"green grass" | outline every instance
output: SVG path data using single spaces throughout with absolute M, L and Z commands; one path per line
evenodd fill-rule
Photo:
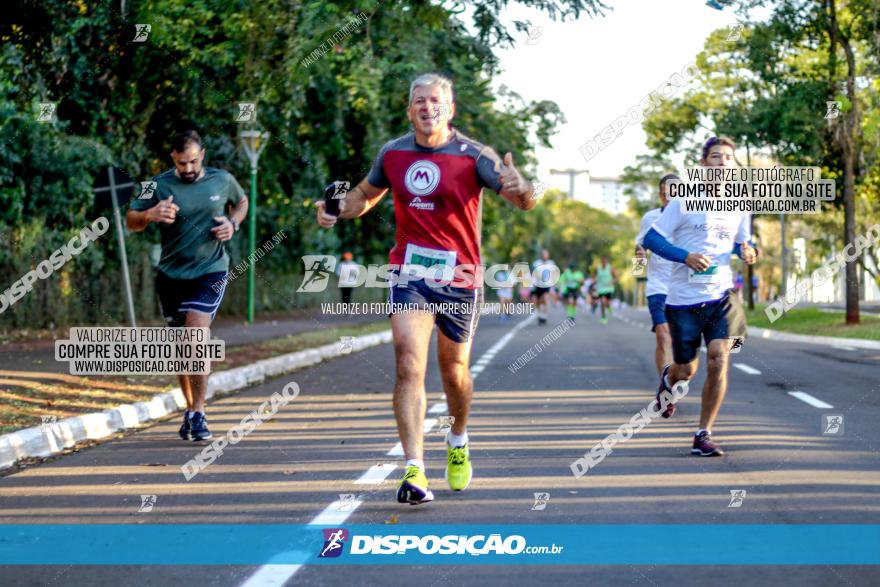
M 874 340 L 880 340 L 880 317 L 861 314 L 861 325 L 845 325 L 845 313 L 841 311 L 826 312 L 815 308 L 793 308 L 771 324 L 764 311 L 764 305 L 756 305 L 755 310 L 748 311 L 748 325 L 752 326 L 799 334 Z

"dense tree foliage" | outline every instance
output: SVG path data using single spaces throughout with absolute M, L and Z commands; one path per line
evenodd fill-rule
M 810 271 L 833 249 L 838 250 L 880 219 L 880 196 L 877 164 L 880 159 L 880 103 L 877 98 L 880 87 L 880 5 L 874 0 L 731 0 L 724 3 L 737 8 L 742 30 L 727 28 L 713 32 L 696 61 L 700 74 L 687 92 L 666 101 L 646 115 L 643 125 L 651 153 L 639 157 L 639 164 L 628 167 L 626 177 L 631 181 L 655 178 L 665 171 L 672 154 L 686 152 L 685 165 L 697 164 L 701 142 L 714 133 L 732 136 L 739 145 L 740 164 L 747 165 L 754 156 L 779 165 L 821 167 L 823 177 L 837 180 L 837 199 L 818 216 L 788 217 L 788 222 L 803 226 L 803 235 L 812 238 Z M 858 322 L 858 283 L 856 265 L 872 271 L 879 259 L 876 251 L 865 251 L 865 256 L 846 267 L 847 322 Z M 840 102 L 839 116 L 826 116 L 828 101 Z M 767 19 L 752 20 L 757 8 L 766 8 Z M 769 251 L 765 261 L 780 260 L 780 251 Z M 765 263 L 761 270 L 781 278 L 781 274 Z M 770 218 L 760 217 L 766 226 Z
M 510 90 L 497 95 L 490 85 L 499 68 L 492 48 L 510 43 L 529 23 L 515 22 L 510 31 L 499 18 L 508 1 L 449 2 L 360 0 L 340 2 L 153 0 L 91 3 L 82 0 L 18 1 L 5 9 L 9 23 L 0 28 L 3 49 L 0 58 L 0 202 L 0 230 L 7 245 L 0 253 L 0 266 L 11 284 L 97 216 L 111 213 L 94 205 L 91 187 L 96 172 L 111 163 L 127 171 L 134 181 L 143 181 L 169 167 L 169 134 L 187 120 L 206 138 L 207 164 L 230 170 L 247 190 L 249 174 L 235 137 L 244 125 L 236 121 L 240 101 L 256 103 L 257 127 L 272 134 L 260 161 L 258 244 L 284 228 L 289 237 L 257 266 L 259 310 L 289 309 L 320 300 L 296 297 L 301 254 L 352 250 L 360 262 L 382 262 L 393 241 L 393 206 L 388 197 L 374 213 L 331 232 L 319 230 L 312 220 L 314 202 L 330 179 L 360 180 L 382 143 L 409 130 L 404 112 L 409 81 L 420 72 L 437 71 L 451 76 L 456 84 L 457 127 L 502 152 L 511 151 L 522 169 L 532 167 L 534 142 L 546 145 L 563 116 L 552 101 L 526 102 Z M 111 232 L 0 316 L 2 324 L 37 326 L 78 322 L 113 323 L 124 317 L 116 242 Z M 540 243 L 511 241 L 523 215 L 490 193 L 485 199 L 483 224 L 488 260 L 516 254 L 532 257 Z M 159 232 L 152 230 L 126 239 L 140 318 L 156 317 L 151 258 Z M 605 7 L 599 0 L 534 1 L 521 2 L 561 19 L 600 15 Z M 224 309 L 228 312 L 242 311 L 245 279 L 232 282 Z M 38 104 L 57 103 L 57 118 L 51 122 L 37 121 Z M 247 253 L 241 232 L 230 246 L 234 264 Z M 142 42 L 135 41 L 136 24 L 150 24 L 149 37 Z

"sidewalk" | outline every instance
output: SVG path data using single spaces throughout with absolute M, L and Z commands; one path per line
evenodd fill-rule
M 380 316 L 360 315 L 347 316 L 335 315 L 322 315 L 319 308 L 293 316 L 280 316 L 260 318 L 252 325 L 248 325 L 243 318 L 218 318 L 212 327 L 212 335 L 225 341 L 227 347 L 240 346 L 326 328 L 368 323 L 385 318 Z M 55 361 L 54 340 L 50 339 L 19 341 L 0 344 L 0 371 L 13 371 L 17 370 L 56 373 L 68 373 L 68 363 Z M 0 379 L 0 392 L 4 384 Z
M 838 303 L 808 303 L 800 304 L 804 307 L 815 307 L 825 311 L 837 311 L 844 312 L 846 308 L 845 303 L 842 302 Z M 860 313 L 872 315 L 880 315 L 880 302 L 865 302 L 863 301 L 859 303 Z
M 748 334 L 753 337 L 800 343 L 830 346 L 844 346 L 872 350 L 880 350 L 880 341 L 863 338 L 854 338 L 835 336 L 825 336 L 797 333 L 771 328 L 750 326 L 748 328 Z M 837 308 L 828 304 L 827 309 L 818 304 L 810 304 L 805 306 L 815 308 L 823 311 L 836 312 L 843 311 L 843 307 Z M 647 306 L 630 306 L 633 311 L 647 314 L 648 310 Z M 863 310 L 861 314 L 873 316 L 873 312 Z M 871 303 L 867 303 L 868 306 L 880 308 L 880 304 L 871 305 Z
M 104 439 L 120 431 L 155 422 L 183 409 L 186 403 L 178 386 L 168 390 L 177 381 L 173 375 L 146 377 L 78 377 L 64 372 L 65 364 L 54 361 L 54 342 L 48 340 L 28 343 L 39 348 L 4 353 L 3 366 L 16 366 L 18 370 L 0 369 L 0 398 L 6 405 L 3 424 L 9 433 L 0 434 L 0 471 L 24 460 L 56 455 L 82 442 Z M 326 318 L 306 314 L 293 318 L 271 318 L 250 326 L 233 321 L 218 322 L 213 332 L 227 344 L 227 369 L 215 371 L 210 377 L 206 398 L 232 393 L 274 377 L 336 357 L 390 342 L 391 337 L 383 316 L 336 316 Z M 382 330 L 354 336 L 343 345 L 336 337 L 328 343 L 328 335 L 356 333 L 350 330 L 334 330 L 368 323 L 379 323 L 367 330 Z M 288 336 L 307 333 L 324 334 L 306 339 L 308 347 L 303 349 L 300 341 L 295 341 L 297 350 L 291 353 Z M 229 361 L 229 349 L 238 347 L 241 361 Z M 258 346 L 268 341 L 270 346 L 262 348 L 262 359 Z
M 117 406 L 149 401 L 157 394 L 165 392 L 179 384 L 174 375 L 138 376 L 74 376 L 69 374 L 69 363 L 55 361 L 53 338 L 47 337 L 40 340 L 18 341 L 0 345 L 0 434 L 33 426 L 47 420 L 51 421 L 98 412 Z M 247 365 L 266 358 L 327 344 L 333 329 L 350 328 L 362 329 L 372 323 L 381 329 L 384 316 L 323 316 L 316 312 L 289 316 L 268 316 L 249 326 L 240 319 L 221 319 L 214 323 L 213 334 L 226 343 L 227 360 L 214 366 L 215 373 Z M 67 331 L 56 331 L 53 336 L 67 339 Z M 356 331 L 337 331 L 337 334 L 362 334 Z M 291 342 L 290 336 L 299 336 Z

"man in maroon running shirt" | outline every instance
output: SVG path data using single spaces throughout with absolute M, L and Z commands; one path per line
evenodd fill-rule
M 472 381 L 469 370 L 470 351 L 482 300 L 481 277 L 469 282 L 451 281 L 464 287 L 438 284 L 438 280 L 418 277 L 428 271 L 432 275 L 451 275 L 464 266 L 480 267 L 480 200 L 483 187 L 489 187 L 519 208 L 527 211 L 535 206 L 533 185 L 515 169 L 510 152 L 501 160 L 492 149 L 467 137 L 450 125 L 456 111 L 450 79 L 436 74 L 421 75 L 411 83 L 407 114 L 415 131 L 384 144 L 368 176 L 346 194 L 341 206 L 340 218 L 356 218 L 369 212 L 391 188 L 394 200 L 397 242 L 390 254 L 390 263 L 401 267 L 390 290 L 391 320 L 396 358 L 396 380 L 393 403 L 399 436 L 407 460 L 405 474 L 398 488 L 397 501 L 416 505 L 434 500 L 424 470 L 423 429 L 426 407 L 425 379 L 428 352 L 433 326 L 438 325 L 438 360 L 450 415 L 455 418 L 447 438 L 446 478 L 452 490 L 463 490 L 469 485 L 472 475 L 466 427 L 472 396 Z M 317 220 L 321 227 L 331 228 L 338 218 L 325 213 L 324 202 L 318 202 Z

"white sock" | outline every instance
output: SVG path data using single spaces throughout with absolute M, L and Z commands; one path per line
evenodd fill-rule
M 672 390 L 672 386 L 669 381 L 668 377 L 668 373 L 667 375 L 664 375 L 664 384 L 666 388 L 667 389 L 671 391 Z
M 413 466 L 417 466 L 423 473 L 425 470 L 425 466 L 423 460 L 419 459 L 408 459 L 405 466 L 408 467 Z
M 455 447 L 462 447 L 467 445 L 469 439 L 466 429 L 462 435 L 456 435 L 450 430 L 447 436 L 447 441 L 450 446 Z
M 192 420 L 191 419 L 193 418 L 195 412 L 193 411 L 186 411 L 187 420 L 188 419 Z
M 711 435 L 711 431 L 707 429 L 701 429 L 703 428 L 699 429 L 698 429 L 696 433 L 696 436 L 698 436 L 704 432 L 710 435 Z

